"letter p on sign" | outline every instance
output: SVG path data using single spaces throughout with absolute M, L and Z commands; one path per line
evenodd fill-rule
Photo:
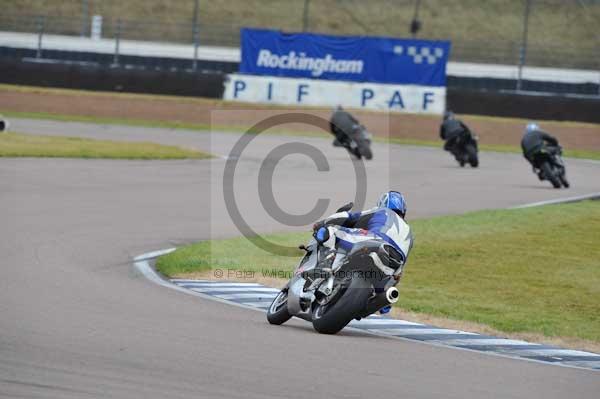
M 236 98 L 238 98 L 238 94 L 246 89 L 246 84 L 245 82 L 240 80 L 236 80 L 234 83 L 234 93 L 233 97 Z

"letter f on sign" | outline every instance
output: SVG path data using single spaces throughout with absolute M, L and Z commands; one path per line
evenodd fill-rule
M 245 82 L 240 80 L 236 80 L 234 83 L 234 98 L 238 98 L 238 93 L 245 90 L 246 86 L 246 84 Z
M 308 94 L 308 87 L 310 87 L 306 84 L 299 84 L 298 86 L 297 101 L 298 103 L 302 102 L 302 97 Z

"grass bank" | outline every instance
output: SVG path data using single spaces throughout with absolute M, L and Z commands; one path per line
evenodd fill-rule
M 402 311 L 431 316 L 439 323 L 446 319 L 464 321 L 490 327 L 494 330 L 510 334 L 529 333 L 549 337 L 580 340 L 591 343 L 587 348 L 597 348 L 600 343 L 600 220 L 600 202 L 589 201 L 580 203 L 511 210 L 480 211 L 456 216 L 448 216 L 409 221 L 417 239 L 401 285 L 401 298 L 397 305 Z M 167 276 L 188 277 L 213 269 L 223 269 L 226 278 L 230 270 L 251 271 L 270 279 L 275 271 L 291 271 L 298 258 L 274 256 L 259 249 L 243 238 L 225 240 L 207 241 L 185 246 L 157 260 L 157 269 Z M 293 246 L 307 240 L 308 232 L 269 235 L 265 238 L 280 244 Z
M 52 157 L 75 158 L 139 159 L 196 159 L 211 158 L 209 154 L 185 149 L 174 146 L 169 146 L 146 142 L 128 142 L 88 139 L 76 137 L 50 136 L 39 136 L 9 132 L 0 134 L 0 157 Z

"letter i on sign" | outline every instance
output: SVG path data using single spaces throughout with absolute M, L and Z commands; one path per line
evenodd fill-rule
M 273 83 L 271 82 L 269 82 L 267 88 L 267 98 L 269 101 L 272 100 L 272 95 Z

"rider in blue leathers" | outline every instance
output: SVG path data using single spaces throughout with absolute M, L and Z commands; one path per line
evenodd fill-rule
M 393 250 L 394 260 L 403 266 L 398 268 L 394 278 L 399 279 L 413 244 L 413 237 L 409 226 L 404 219 L 407 211 L 406 202 L 402 194 L 396 191 L 388 191 L 381 196 L 375 208 L 360 212 L 339 212 L 313 225 L 316 240 L 325 245 L 337 249 L 336 256 L 332 266 L 332 272 L 337 271 L 345 261 L 354 244 L 363 240 L 376 238 L 386 242 Z M 334 231 L 327 228 L 328 225 L 341 226 Z M 380 311 L 386 314 L 390 309 L 386 307 Z

